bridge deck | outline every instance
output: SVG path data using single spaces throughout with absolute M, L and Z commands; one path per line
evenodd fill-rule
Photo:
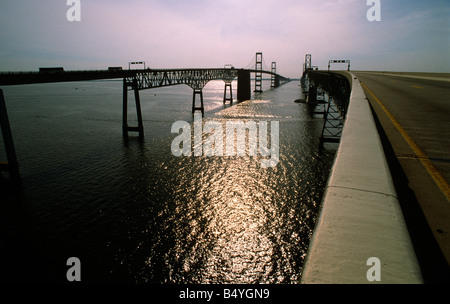
M 449 189 L 448 182 L 450 175 L 450 74 L 442 74 L 398 73 L 360 72 L 354 72 L 361 81 L 366 94 L 380 122 L 394 153 L 399 165 L 397 176 L 406 175 L 404 190 L 402 196 L 409 207 L 418 202 L 418 209 L 422 211 L 429 226 L 425 225 L 420 226 L 417 215 L 414 227 L 416 235 L 427 235 L 426 229 L 430 229 L 444 255 L 450 265 L 450 219 Z M 418 254 L 430 255 L 433 244 L 428 243 L 420 248 Z M 439 271 L 435 269 L 429 271 Z
M 165 74 L 177 75 L 181 75 L 190 81 L 194 78 L 197 80 L 211 80 L 212 73 L 215 73 L 214 79 L 221 79 L 223 75 L 227 76 L 233 73 L 237 78 L 237 71 L 242 69 L 218 68 L 179 68 L 175 69 L 144 69 L 122 70 L 91 70 L 69 71 L 41 72 L 36 71 L 20 72 L 0 72 L 0 85 L 15 85 L 39 83 L 64 82 L 107 79 L 115 79 L 133 77 L 137 75 L 151 75 L 155 78 L 163 78 Z M 259 72 L 280 77 L 281 80 L 288 80 L 286 78 L 270 71 L 259 71 L 251 69 L 245 69 L 251 73 Z M 173 85 L 172 83 L 166 82 L 162 82 L 161 86 Z M 177 82 L 173 84 L 183 84 L 187 82 Z

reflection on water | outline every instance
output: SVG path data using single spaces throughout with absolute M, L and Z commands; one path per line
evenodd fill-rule
M 171 133 L 171 125 L 177 120 L 194 121 L 190 111 L 192 92 L 184 86 L 145 91 L 142 95 L 145 133 L 145 142 L 132 138 L 124 142 L 121 137 L 121 107 L 120 82 L 79 83 L 76 93 L 70 85 L 52 87 L 52 92 L 61 98 L 46 98 L 42 91 L 35 91 L 31 94 L 12 91 L 7 101 L 16 101 L 8 108 L 13 126 L 25 187 L 20 199 L 20 207 L 13 218 L 4 214 L 0 218 L 3 245 L 1 269 L 12 272 L 13 267 L 5 264 L 5 259 L 14 265 L 33 256 L 44 266 L 35 268 L 45 280 L 65 281 L 65 258 L 79 256 L 83 266 L 83 281 L 207 283 L 280 283 L 299 282 L 303 262 L 333 157 L 333 152 L 318 152 L 318 138 L 322 121 L 309 117 L 307 105 L 294 103 L 300 90 L 296 82 L 258 95 L 252 100 L 230 106 L 222 106 L 223 82 L 211 82 L 205 89 L 205 121 L 212 120 L 224 123 L 232 119 L 263 121 L 276 120 L 280 122 L 280 160 L 275 168 L 261 168 L 258 156 L 175 157 L 171 153 L 171 143 L 176 135 Z M 14 239 L 20 232 L 23 241 L 13 251 Z M 21 120 L 30 122 L 36 127 L 18 126 Z M 31 108 L 30 98 L 35 98 L 40 107 Z M 60 89 L 59 95 L 53 90 Z

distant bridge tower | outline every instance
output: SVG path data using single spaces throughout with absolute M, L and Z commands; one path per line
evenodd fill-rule
M 309 87 L 309 81 L 307 71 L 308 70 L 312 68 L 311 65 L 311 54 L 306 54 L 305 57 L 305 62 L 303 65 L 303 72 L 302 76 L 300 80 L 300 86 L 301 84 L 303 94 L 308 95 Z
M 261 93 L 262 91 L 262 75 L 263 63 L 262 52 L 258 52 L 256 53 L 255 68 L 256 72 L 255 75 L 255 88 L 254 92 L 258 92 Z
M 305 59 L 304 68 L 303 72 L 304 72 L 309 69 L 311 69 L 311 54 L 306 54 Z
M 271 88 L 273 88 L 277 87 L 276 80 L 277 80 L 276 77 L 276 62 L 272 62 L 271 67 L 271 72 L 275 74 L 272 74 L 271 77 Z

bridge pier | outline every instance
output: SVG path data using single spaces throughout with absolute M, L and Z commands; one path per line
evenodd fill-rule
M 313 109 L 311 114 L 313 115 L 317 115 L 318 114 L 323 116 L 323 118 L 326 118 L 327 103 L 324 99 L 320 100 L 317 97 L 318 92 L 318 88 L 314 83 L 310 83 L 308 91 L 308 94 L 306 99 L 308 104 L 315 108 Z
M 313 85 L 310 89 L 309 99 L 308 102 L 314 106 L 314 109 L 312 113 L 313 115 L 317 114 L 322 115 L 323 118 L 326 118 L 328 102 L 325 99 L 325 95 L 323 90 L 321 88 L 321 95 L 318 95 L 319 88 Z M 318 96 L 321 96 L 321 99 L 318 99 Z
M 317 102 L 317 89 L 314 84 L 311 84 L 309 87 L 308 91 L 307 102 L 310 104 L 316 104 Z
M 338 143 L 340 139 L 351 93 L 351 78 L 350 80 L 345 76 L 333 73 L 325 72 L 327 73 L 315 72 L 313 69 L 306 71 L 305 76 L 309 79 L 308 98 L 308 103 L 317 105 L 322 102 L 323 110 L 321 112 L 314 110 L 313 114 L 323 114 L 324 118 L 324 122 L 320 139 L 320 148 L 324 142 Z M 327 92 L 328 100 L 318 100 L 317 95 L 317 89 L 318 87 Z
M 8 163 L 0 162 L 0 171 L 4 170 L 9 172 L 10 177 L 11 181 L 17 184 L 20 184 L 20 176 L 17 158 L 16 155 L 12 136 L 8 117 L 3 92 L 0 88 L 0 124 L 2 131 L 3 139 L 7 156 Z
M 232 86 L 231 82 L 226 81 L 225 83 L 224 96 L 223 103 L 224 105 L 227 101 L 231 101 L 230 102 L 231 105 L 233 102 L 232 90 Z M 227 96 L 227 88 L 229 88 L 230 93 L 230 97 L 228 99 Z
M 239 70 L 238 71 L 238 76 L 237 93 L 237 97 L 239 102 L 240 102 L 251 99 L 251 84 L 250 71 L 241 69 Z
M 130 131 L 134 132 L 138 132 L 140 140 L 144 138 L 143 122 L 140 101 L 139 91 L 136 78 L 133 78 L 132 82 L 127 81 L 125 77 L 123 80 L 123 128 L 122 126 L 123 132 L 123 137 L 128 139 L 128 134 Z M 132 87 L 134 92 L 136 109 L 138 123 L 138 127 L 132 127 L 128 126 L 128 87 Z
M 280 79 L 279 75 L 275 75 L 274 87 L 276 88 L 280 86 Z
M 204 115 L 203 95 L 202 89 L 194 89 L 193 92 L 193 99 L 192 108 L 192 112 L 193 114 L 196 110 L 200 110 Z M 201 106 L 199 107 L 196 106 L 196 95 L 198 95 L 200 96 L 200 100 Z
M 272 74 L 271 77 L 271 88 L 275 88 L 279 86 L 280 84 L 280 80 L 278 75 L 274 75 L 276 74 L 276 62 L 272 62 L 271 68 L 271 72 L 275 74 Z

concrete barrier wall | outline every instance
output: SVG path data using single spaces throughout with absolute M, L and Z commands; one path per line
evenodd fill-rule
M 354 75 L 349 73 L 352 79 L 352 91 L 346 120 L 331 174 L 325 191 L 319 216 L 304 265 L 301 283 L 355 284 L 372 283 L 423 283 L 420 269 L 397 197 L 382 145 L 368 102 L 359 81 Z M 373 257 L 378 259 L 368 260 Z

